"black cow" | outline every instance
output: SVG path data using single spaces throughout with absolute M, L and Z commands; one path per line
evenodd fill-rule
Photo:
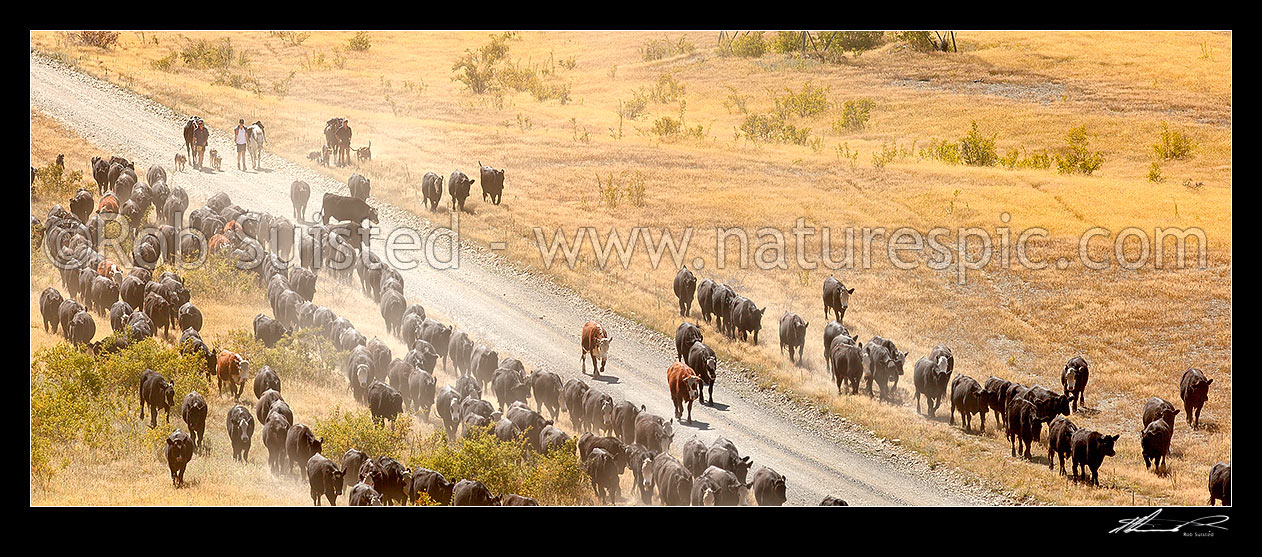
M 427 206 L 432 211 L 436 210 L 437 206 L 441 200 L 443 188 L 443 177 L 440 176 L 433 172 L 426 172 L 422 179 L 422 185 L 423 205 Z
M 710 303 L 710 308 L 713 314 L 716 327 L 719 331 L 726 332 L 730 327 L 731 300 L 735 297 L 735 292 L 728 286 L 724 284 L 716 284 L 711 288 Z
M 611 434 L 613 430 L 613 401 L 611 396 L 594 388 L 587 390 L 583 397 L 582 408 L 582 424 L 589 431 Z
M 364 452 L 354 448 L 349 448 L 343 455 L 341 461 L 341 469 L 346 473 L 344 477 L 344 491 L 348 491 L 357 483 L 362 479 L 360 472 L 366 462 L 370 464 L 371 460 L 368 455 Z
M 1145 404 L 1142 413 L 1142 420 L 1145 428 L 1152 422 L 1159 419 L 1165 420 L 1172 430 L 1175 423 L 1175 418 L 1179 412 L 1172 404 L 1165 400 L 1158 397 L 1151 397 Z
M 259 396 L 255 406 L 255 414 L 258 419 L 259 423 L 265 423 L 268 416 L 271 412 L 274 404 L 284 400 L 278 391 L 270 390 Z M 287 416 L 287 419 L 291 419 L 293 416 Z
M 393 422 L 397 419 L 398 415 L 403 413 L 404 409 L 403 396 L 399 391 L 387 384 L 377 381 L 368 388 L 368 402 L 370 411 L 374 420 L 380 423 L 386 420 Z
M 561 393 L 563 384 L 560 376 L 553 372 L 537 370 L 529 376 L 529 381 L 538 412 L 542 413 L 544 407 L 547 407 L 553 420 L 558 418 L 561 407 Z
M 447 365 L 448 353 L 448 349 L 452 332 L 452 327 L 443 324 L 430 318 L 425 318 L 420 325 L 420 330 L 419 339 L 428 342 L 443 360 L 443 369 L 445 372 Z
M 703 336 L 698 327 L 691 323 L 684 321 L 678 326 L 675 334 L 676 358 L 679 361 L 685 361 L 692 345 L 703 341 Z
M 703 279 L 697 284 L 696 293 L 696 301 L 702 313 L 703 318 L 708 324 L 711 320 L 711 317 L 714 312 L 712 304 L 712 297 L 715 284 L 711 279 Z
M 428 417 L 431 408 L 435 402 L 435 396 L 436 378 L 428 372 L 422 369 L 415 369 L 409 373 L 407 381 L 407 389 L 412 405 L 413 411 L 421 410 L 424 416 Z
M 590 387 L 580 379 L 575 378 L 567 379 L 563 386 L 562 393 L 563 408 L 570 413 L 571 420 L 575 428 L 579 428 L 583 420 L 584 411 L 583 406 L 583 401 L 586 394 Z
M 324 495 L 332 506 L 336 506 L 336 498 L 343 493 L 345 478 L 344 470 L 339 470 L 333 462 L 318 452 L 310 457 L 306 464 L 307 476 L 310 486 L 310 493 L 316 506 L 319 506 L 320 497 Z
M 322 452 L 322 438 L 317 438 L 308 426 L 300 423 L 295 423 L 287 431 L 285 445 L 288 460 L 284 465 L 284 470 L 287 475 L 292 465 L 298 465 L 302 471 L 301 476 L 304 480 L 308 479 L 308 473 L 307 464 L 313 455 Z
M 248 462 L 248 455 L 251 445 L 255 425 L 255 421 L 248 408 L 237 403 L 227 414 L 227 431 L 233 450 L 233 459 Z
M 635 422 L 640 412 L 646 410 L 643 405 L 636 407 L 631 401 L 623 400 L 615 405 L 613 413 L 614 431 L 615 436 L 626 443 L 631 443 L 635 441 Z
M 951 413 L 950 424 L 955 425 L 955 414 L 957 410 L 961 415 L 962 422 L 966 432 L 971 430 L 971 418 L 973 413 L 980 413 L 981 423 L 980 431 L 984 433 L 984 429 L 991 393 L 982 388 L 974 379 L 966 375 L 960 375 L 951 381 Z
M 186 466 L 193 457 L 195 449 L 195 445 L 188 435 L 177 429 L 166 438 L 165 452 L 174 486 L 178 487 L 183 485 Z
M 353 173 L 348 180 L 348 188 L 352 197 L 366 201 L 370 194 L 371 186 L 370 179 L 358 173 Z
M 307 183 L 300 181 L 294 181 L 291 185 L 291 200 L 293 207 L 295 220 L 300 223 L 305 222 L 306 207 L 310 197 L 311 192 L 310 187 Z
M 453 487 L 452 502 L 452 506 L 495 506 L 499 505 L 501 497 L 493 495 L 487 486 L 481 482 L 476 480 L 462 479 Z
M 1201 370 L 1194 368 L 1188 368 L 1181 377 L 1180 386 L 1180 396 L 1184 403 L 1185 416 L 1189 424 L 1195 429 L 1199 428 L 1199 417 L 1202 409 L 1208 398 L 1208 392 L 1213 380 L 1207 378 Z
M 831 348 L 834 340 L 840 336 L 844 336 L 850 344 L 856 344 L 856 339 L 853 338 L 841 322 L 835 320 L 830 322 L 824 327 L 823 338 L 823 352 L 827 371 L 832 373 L 832 364 L 830 356 L 832 352 Z
M 208 412 L 208 407 L 205 398 L 194 390 L 184 398 L 180 411 L 182 417 L 189 429 L 189 434 L 197 448 L 202 448 L 204 441 L 205 424 Z
M 72 344 L 81 345 L 88 344 L 95 335 L 96 331 L 95 322 L 90 314 L 85 311 L 79 311 L 70 318 L 68 326 L 65 331 L 67 340 Z
M 1072 448 L 1072 462 L 1073 476 L 1077 479 L 1085 479 L 1087 468 L 1091 471 L 1090 483 L 1098 487 L 1098 470 L 1105 457 L 1115 455 L 1114 445 L 1120 435 L 1107 436 L 1093 430 L 1079 429 L 1073 433 L 1071 438 Z
M 1173 432 L 1171 426 L 1163 420 L 1155 420 L 1149 423 L 1141 433 L 1141 449 L 1147 470 L 1151 462 L 1154 471 L 1160 472 L 1163 463 L 1168 464 L 1166 460 L 1169 450 Z
M 620 469 L 614 464 L 614 457 L 601 448 L 593 448 L 587 455 L 583 462 L 584 469 L 590 477 L 593 489 L 599 502 L 613 504 L 621 497 L 619 478 Z
M 823 303 L 825 311 L 825 318 L 828 319 L 830 308 L 836 316 L 836 321 L 840 322 L 844 322 L 844 316 L 848 308 L 850 296 L 854 292 L 854 288 L 847 289 L 846 286 L 831 275 L 825 279 L 823 286 Z
M 1212 468 L 1209 475 L 1208 488 L 1210 496 L 1208 505 L 1213 506 L 1216 500 L 1221 502 L 1223 506 L 1231 506 L 1231 467 L 1230 463 L 1217 462 Z
M 700 475 L 707 467 L 706 461 L 707 449 L 705 445 L 698 439 L 695 436 L 685 443 L 682 450 L 682 462 L 686 469 L 695 477 Z
M 1049 427 L 1048 449 L 1049 469 L 1054 469 L 1055 463 L 1052 458 L 1054 454 L 1059 458 L 1061 475 L 1066 475 L 1065 465 L 1065 457 L 1070 455 L 1072 451 L 1072 436 L 1079 428 L 1064 416 L 1057 416 L 1051 423 Z
M 504 169 L 496 169 L 492 167 L 482 165 L 479 161 L 482 196 L 484 201 L 489 200 L 496 205 L 500 205 L 504 184 L 505 173 Z
M 674 436 L 673 429 L 673 419 L 667 420 L 643 410 L 635 418 L 635 442 L 650 450 L 659 452 L 668 451 Z
M 685 506 L 691 502 L 691 494 L 693 479 L 686 468 L 676 459 L 668 453 L 663 451 L 653 458 L 652 472 L 653 482 L 657 489 L 658 497 L 662 504 L 672 506 Z
M 915 395 L 918 413 L 920 411 L 920 396 L 925 395 L 929 417 L 933 417 L 941 403 L 941 399 L 950 383 L 951 373 L 945 356 L 941 356 L 935 361 L 926 357 L 918 360 L 914 367 L 914 375 L 913 379 L 916 392 Z
M 1072 411 L 1076 413 L 1079 403 L 1084 402 L 1084 391 L 1089 379 L 1089 368 L 1087 362 L 1080 356 L 1076 356 L 1068 361 L 1062 372 L 1062 385 L 1065 394 L 1070 397 L 1072 405 Z
M 758 336 L 761 329 L 761 323 L 763 315 L 767 308 L 758 308 L 753 301 L 739 296 L 731 311 L 729 332 L 734 338 L 739 334 L 740 340 L 747 340 L 752 332 L 753 345 L 758 345 Z
M 475 182 L 462 172 L 458 170 L 452 172 L 448 180 L 448 186 L 451 199 L 451 211 L 464 211 L 464 205 L 470 191 L 470 186 Z
M 146 404 L 151 408 L 151 428 L 156 427 L 156 414 L 159 409 L 165 410 L 166 416 L 166 422 L 169 423 L 169 414 L 174 401 L 174 381 L 168 381 L 160 374 L 148 368 L 141 376 L 139 387 L 140 409 L 140 417 L 143 422 Z
M 794 363 L 794 351 L 796 347 L 799 363 L 802 358 L 805 342 L 807 328 L 809 324 L 798 315 L 787 311 L 780 320 L 779 334 L 781 354 L 787 346 L 790 360 Z
M 492 350 L 484 345 L 479 344 L 473 350 L 470 357 L 470 371 L 473 377 L 479 381 L 481 390 L 485 390 L 486 386 L 493 378 L 495 371 L 499 366 L 499 357 L 497 351 Z
M 256 398 L 261 398 L 266 391 L 272 390 L 278 393 L 281 391 L 281 382 L 277 373 L 269 366 L 264 365 L 259 371 L 254 380 L 253 388 Z
M 291 334 L 291 329 L 282 324 L 278 321 L 259 312 L 253 320 L 254 332 L 254 336 L 269 348 L 274 347 L 277 342 L 285 336 Z
M 473 351 L 474 345 L 467 333 L 463 331 L 453 330 L 447 345 L 447 355 L 451 360 L 456 372 L 461 376 L 467 375 L 469 371 L 469 363 Z
M 713 350 L 700 341 L 692 344 L 686 356 L 686 363 L 700 378 L 702 386 L 708 388 L 710 405 L 714 405 L 713 390 L 717 376 L 717 358 Z M 702 404 L 706 404 L 704 393 L 699 389 L 699 399 Z
M 737 479 L 736 475 L 726 470 L 713 466 L 709 466 L 693 480 L 691 496 L 691 505 L 696 506 L 735 506 L 739 504 L 742 491 L 745 485 Z
M 753 491 L 756 502 L 760 506 L 781 506 L 787 501 L 786 490 L 786 477 L 763 465 L 754 474 L 752 480 L 747 486 Z
M 505 406 L 517 401 L 524 402 L 530 397 L 531 386 L 523 381 L 521 376 L 517 371 L 500 368 L 494 372 L 491 382 L 492 389 L 495 394 L 500 411 L 503 411 Z
M 691 306 L 697 290 L 697 280 L 694 274 L 684 265 L 677 273 L 673 282 L 673 290 L 675 295 L 678 299 L 681 317 L 690 315 Z
M 563 431 L 553 426 L 549 425 L 544 428 L 540 435 L 541 441 L 541 453 L 548 454 L 563 447 L 565 443 L 570 440 L 570 436 Z
M 1006 405 L 1009 399 L 1008 391 L 1014 386 L 1014 383 L 1004 379 L 993 376 L 990 376 L 983 385 L 983 388 L 992 394 L 989 401 L 989 405 L 995 416 L 997 426 L 1002 425 L 1006 415 Z
M 262 445 L 268 448 L 268 466 L 273 474 L 280 474 L 286 456 L 285 449 L 285 442 L 289 432 L 289 419 L 287 419 L 278 412 L 268 413 L 268 419 L 262 423 Z
M 752 465 L 752 459 L 748 456 L 741 457 L 734 444 L 725 438 L 719 436 L 707 450 L 706 461 L 707 466 L 716 466 L 735 474 L 743 484 L 746 480 L 748 471 Z
M 363 221 L 367 220 L 375 224 L 379 222 L 379 218 L 377 210 L 369 205 L 362 199 L 330 193 L 324 193 L 322 200 L 321 218 L 323 224 L 328 225 L 331 219 L 350 222 L 362 225 Z
M 49 287 L 41 293 L 39 301 L 41 314 L 45 331 L 56 334 L 60 319 L 58 311 L 62 304 L 65 300 L 59 291 L 54 288 Z M 51 323 L 51 332 L 49 326 Z
M 177 311 L 177 324 L 181 330 L 192 328 L 196 331 L 200 331 L 203 325 L 203 316 L 199 309 L 190 302 L 180 305 Z
M 830 365 L 839 396 L 843 391 L 843 383 L 849 383 L 851 394 L 858 394 L 860 382 L 863 375 L 862 349 L 851 341 L 849 337 L 839 335 L 838 337 L 834 338 L 828 354 Z
M 832 495 L 827 495 L 821 502 L 818 506 L 849 506 L 847 502 L 843 499 L 841 499 Z
M 653 489 L 651 465 L 653 459 L 657 453 L 649 450 L 641 445 L 634 443 L 626 446 L 628 465 L 632 469 L 635 489 L 640 492 L 642 503 L 646 505 L 651 504 Z
M 455 483 L 448 480 L 439 472 L 420 467 L 412 471 L 412 485 L 408 495 L 411 501 L 416 502 L 421 494 L 425 494 L 429 499 L 442 505 L 451 505 Z
M 501 506 L 540 506 L 539 502 L 536 499 L 515 494 L 509 494 L 504 496 L 501 502 Z
M 131 318 L 134 308 L 120 299 L 112 305 L 109 312 L 110 318 L 111 330 L 116 333 L 124 330 Z

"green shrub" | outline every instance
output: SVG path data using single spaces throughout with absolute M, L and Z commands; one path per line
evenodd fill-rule
M 945 52 L 953 50 L 955 47 L 953 37 L 953 32 L 949 32 L 948 35 L 944 36 L 932 31 L 903 31 L 894 33 L 894 37 L 898 40 L 904 41 L 914 50 L 922 52 L 942 51 Z
M 677 41 L 672 41 L 665 37 L 660 40 L 654 39 L 650 39 L 644 43 L 639 49 L 643 61 L 652 61 L 687 53 L 691 53 L 695 50 L 695 46 L 684 37 L 680 36 Z
M 843 103 L 842 118 L 833 122 L 833 130 L 840 134 L 847 130 L 858 131 L 865 129 L 870 118 L 870 114 L 875 103 L 869 99 L 865 98 L 848 100 Z
M 350 39 L 348 41 L 346 49 L 354 51 L 368 51 L 371 47 L 371 41 L 367 31 L 359 31 Z
M 282 377 L 291 377 L 322 386 L 335 386 L 344 384 L 342 366 L 350 352 L 336 349 L 325 336 L 313 329 L 300 329 L 281 339 L 269 349 L 245 330 L 233 329 L 221 341 L 224 348 L 241 354 L 250 361 L 252 371 L 269 365 Z
M 960 149 L 960 143 L 946 140 L 931 140 L 928 145 L 920 150 L 919 155 L 921 159 L 935 159 L 948 164 L 962 164 L 962 159 Z
M 776 112 L 786 119 L 794 115 L 801 117 L 807 117 L 827 111 L 829 107 L 827 97 L 828 87 L 813 87 L 808 80 L 801 90 L 796 92 L 786 88 L 786 96 L 777 96 L 773 91 L 772 96 Z
M 220 253 L 208 253 L 201 264 L 185 270 L 182 275 L 188 288 L 193 292 L 198 293 L 199 298 L 229 302 L 244 299 L 260 299 L 263 294 L 263 289 L 258 283 L 257 277 L 252 272 L 241 269 L 226 256 Z
M 1160 183 L 1165 181 L 1165 179 L 1162 175 L 1161 169 L 1158 163 L 1154 161 L 1151 165 L 1147 177 L 1148 181 L 1154 183 Z
M 69 171 L 53 162 L 46 166 L 37 169 L 34 185 L 34 196 L 38 199 L 56 199 L 63 203 L 77 192 L 81 188 L 86 187 L 83 178 L 82 171 Z
M 322 452 L 330 458 L 337 460 L 350 448 L 355 448 L 375 457 L 379 455 L 386 455 L 405 462 L 409 454 L 408 438 L 411 432 L 412 420 L 411 414 L 402 414 L 397 420 L 381 425 L 374 422 L 370 413 L 364 409 L 355 409 L 345 412 L 339 405 L 334 407 L 328 415 L 316 419 L 312 429 L 316 437 L 323 439 Z
M 773 50 L 779 53 L 786 54 L 801 52 L 802 48 L 803 35 L 801 31 L 778 31 L 773 41 L 772 46 Z
M 541 81 L 537 81 L 532 85 L 530 90 L 535 99 L 541 102 L 553 99 L 558 100 L 561 105 L 567 104 L 570 99 L 570 83 L 544 83 Z
M 1197 147 L 1196 142 L 1179 130 L 1171 130 L 1168 124 L 1163 121 L 1160 141 L 1152 146 L 1157 157 L 1162 160 L 1187 159 L 1191 157 L 1193 152 Z
M 179 61 L 180 53 L 173 51 L 168 54 L 168 55 L 158 59 L 150 61 L 150 66 L 154 69 L 166 72 L 174 71 L 175 65 Z
M 78 40 L 86 45 L 106 49 L 118 43 L 119 36 L 118 32 L 105 31 L 82 31 L 77 34 Z
M 649 97 L 644 93 L 643 89 L 632 91 L 633 95 L 632 100 L 621 104 L 619 114 L 628 119 L 634 120 L 644 113 L 649 103 Z
M 669 73 L 661 73 L 653 89 L 648 97 L 655 102 L 664 104 L 673 102 L 683 97 L 685 93 L 685 85 Z
M 828 47 L 829 53 L 841 54 L 845 52 L 849 52 L 857 56 L 863 52 L 880 46 L 884 41 L 884 33 L 880 31 L 838 31 L 832 36 L 832 40 Z M 822 32 L 821 36 L 828 37 L 827 32 Z M 829 40 L 824 38 L 825 42 Z
M 730 113 L 737 111 L 743 114 L 748 114 L 746 106 L 747 102 L 752 96 L 748 95 L 740 95 L 734 86 L 730 85 L 725 86 L 729 91 L 729 96 L 724 101 L 724 107 Z
M 762 31 L 755 32 L 746 32 L 734 38 L 726 38 L 719 44 L 719 54 L 722 56 L 734 56 L 746 58 L 757 58 L 762 56 L 767 50 L 767 44 Z
M 998 161 L 995 144 L 996 134 L 987 138 L 980 133 L 976 121 L 973 121 L 967 135 L 960 140 L 960 159 L 964 164 L 972 166 L 994 166 Z
M 777 113 L 773 112 L 765 115 L 756 114 L 748 115 L 739 129 L 748 139 L 758 142 L 788 143 L 800 145 L 805 145 L 809 137 L 810 128 L 798 128 L 787 122 Z
M 198 69 L 226 69 L 232 66 L 234 60 L 245 61 L 234 55 L 235 52 L 231 44 L 230 38 L 224 38 L 216 44 L 203 38 L 188 43 L 180 50 L 180 55 L 187 67 Z
M 453 444 L 449 442 L 443 432 L 436 432 L 418 445 L 417 449 L 408 460 L 409 467 L 422 467 L 437 471 L 453 481 L 472 479 L 483 482 L 496 495 L 514 493 L 534 498 L 547 505 L 576 505 L 590 500 L 590 481 L 578 461 L 574 438 L 548 455 L 538 455 L 529 450 L 525 438 L 512 442 L 500 442 L 487 428 L 473 431 Z
M 1089 141 L 1084 125 L 1071 129 L 1066 136 L 1067 146 L 1062 154 L 1056 156 L 1056 161 L 1059 172 L 1063 174 L 1070 174 L 1077 173 L 1090 175 L 1101 167 L 1103 162 L 1103 154 L 1099 151 L 1091 152 L 1088 147 Z
M 472 92 L 476 94 L 481 94 L 498 90 L 499 86 L 495 79 L 499 64 L 506 59 L 509 49 L 508 41 L 517 39 L 515 32 L 505 32 L 498 35 L 491 35 L 491 42 L 475 51 L 469 49 L 452 65 L 452 71 L 457 72 L 453 79 L 462 83 Z
M 999 158 L 999 164 L 1008 169 L 1014 169 L 1020 161 L 1020 151 L 1016 148 L 1012 148 L 1004 155 Z

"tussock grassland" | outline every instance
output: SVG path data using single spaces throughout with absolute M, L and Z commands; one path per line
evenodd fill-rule
M 670 261 L 654 270 L 642 250 L 628 267 L 598 268 L 588 246 L 575 267 L 541 265 L 533 230 L 591 226 L 600 231 L 636 226 L 698 229 L 683 262 L 699 257 L 714 263 L 714 226 L 750 229 L 771 225 L 785 231 L 788 270 L 704 269 L 697 276 L 726 282 L 767 309 L 762 347 L 730 342 L 705 325 L 706 339 L 722 356 L 757 370 L 758 376 L 928 455 L 934 463 L 963 468 L 1034 501 L 1058 504 L 1204 504 L 1208 467 L 1231 456 L 1231 35 L 1215 33 L 962 33 L 959 54 L 917 53 L 893 43 L 833 65 L 772 53 L 756 59 L 718 57 L 712 33 L 667 33 L 697 45 L 694 51 L 645 63 L 639 49 L 662 33 L 523 33 L 509 43 L 508 61 L 549 71 L 548 83 L 569 83 L 569 101 L 539 101 L 528 91 L 473 95 L 451 77 L 453 61 L 490 41 L 487 33 L 372 33 L 368 51 L 344 50 L 354 33 L 313 33 L 299 44 L 261 33 L 123 34 L 111 51 L 71 44 L 57 33 L 32 33 L 32 46 L 226 130 L 239 118 L 266 122 L 273 151 L 297 161 L 322 143 L 323 122 L 334 115 L 350 117 L 357 147 L 372 139 L 373 162 L 321 171 L 341 180 L 358 171 L 372 178 L 374 196 L 421 214 L 419 184 L 424 171 L 476 173 L 477 161 L 508 169 L 503 206 L 483 204 L 475 184 L 461 232 L 477 242 L 506 241 L 507 257 L 669 335 L 678 323 Z M 959 286 L 954 270 L 895 269 L 878 246 L 872 268 L 834 272 L 856 290 L 846 324 L 864 340 L 877 333 L 911 352 L 899 407 L 835 393 L 822 363 L 820 284 L 829 271 L 797 269 L 791 228 L 799 217 L 810 227 L 834 227 L 833 253 L 839 253 L 843 227 L 932 227 L 1045 228 L 1050 236 L 1030 243 L 1031 258 L 1076 258 L 1078 235 L 1097 225 L 1114 235 L 1090 244 L 1095 260 L 1112 253 L 1117 232 L 1132 225 L 1152 235 L 1154 227 L 1202 228 L 1208 240 L 1208 268 L 1174 269 L 1168 245 L 1166 269 L 1092 271 L 1073 261 L 1065 270 L 989 266 Z M 1118 454 L 1101 469 L 1101 489 L 1084 488 L 1046 470 L 1045 462 L 1013 459 L 992 418 L 984 435 L 968 434 L 910 409 L 912 363 L 941 341 L 955 349 L 957 371 L 983 380 L 990 375 L 1057 388 L 1065 360 L 1082 353 L 1093 366 L 1085 412 L 1071 418 L 1080 426 L 1122 435 Z M 1103 152 L 1104 165 L 1090 176 L 1060 174 L 1050 169 L 957 166 L 918 155 L 933 140 L 957 141 L 975 120 L 1001 156 L 1013 149 L 1059 153 L 1071 128 L 1086 125 L 1091 150 Z M 1140 408 L 1150 395 L 1178 403 L 1177 378 L 1191 365 L 1216 378 L 1199 432 L 1177 423 L 1169 476 L 1145 472 L 1139 450 Z M 809 132 L 805 144 L 753 142 L 738 134 L 748 115 L 774 112 L 773 98 L 808 83 L 826 89 L 827 111 L 786 121 Z M 218 70 L 156 64 L 196 39 L 226 39 L 249 63 Z M 776 353 L 776 324 L 786 310 L 810 320 L 805 366 L 794 367 Z M 1146 180 L 1163 122 L 1190 135 L 1199 144 L 1192 159 L 1160 161 L 1164 183 Z M 618 109 L 658 83 L 664 73 L 682 83 L 684 103 L 649 101 L 637 119 L 619 118 Z M 602 203 L 597 177 L 641 173 L 643 202 Z M 861 131 L 835 126 L 845 100 L 871 99 L 871 117 Z M 655 122 L 667 117 L 703 128 L 701 137 L 655 135 Z M 255 90 L 215 84 L 226 71 L 255 80 Z M 871 156 L 891 144 L 907 152 L 877 167 Z M 806 239 L 805 253 L 820 254 L 820 235 Z M 728 98 L 743 97 L 744 111 Z

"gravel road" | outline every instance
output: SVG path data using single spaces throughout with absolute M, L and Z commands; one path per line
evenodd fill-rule
M 694 435 L 707 444 L 719 435 L 729 439 L 758 466 L 766 465 L 787 476 L 789 505 L 814 505 L 830 493 L 855 505 L 905 505 L 948 506 L 1012 504 L 1012 499 L 978 485 L 957 471 L 929 467 L 921 457 L 833 415 L 794 401 L 779 392 L 758 388 L 745 370 L 724 362 L 715 391 L 717 406 L 693 405 L 694 424 L 675 424 L 675 452 Z M 405 272 L 407 299 L 448 317 L 476 340 L 496 348 L 502 357 L 516 356 L 529 366 L 552 370 L 566 378 L 579 376 L 579 332 L 584 322 L 595 318 L 611 330 L 615 338 L 606 376 L 584 380 L 618 400 L 628 399 L 667 419 L 674 415 L 664 375 L 674 356 L 673 340 L 595 305 L 542 277 L 521 271 L 503 259 L 477 246 L 461 245 L 459 269 L 437 270 L 425 265 Z M 30 103 L 110 154 L 121 154 L 137 162 L 138 174 L 154 163 L 167 167 L 173 185 L 180 185 L 200 199 L 222 190 L 242 207 L 287 216 L 293 214 L 288 192 L 293 180 L 305 180 L 312 188 L 311 212 L 317 209 L 324 191 L 346 193 L 346 186 L 321 175 L 305 163 L 297 164 L 265 152 L 262 172 L 242 172 L 234 169 L 235 156 L 227 130 L 212 130 L 211 148 L 217 148 L 225 159 L 223 172 L 172 171 L 171 158 L 183 150 L 182 123 L 188 117 L 111 84 L 73 71 L 32 52 L 30 59 Z M 380 212 L 382 236 L 397 227 L 410 227 L 426 234 L 431 225 L 423 218 L 373 199 Z M 446 214 L 441 212 L 435 225 L 447 226 Z

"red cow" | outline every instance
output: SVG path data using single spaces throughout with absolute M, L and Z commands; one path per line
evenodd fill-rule
M 241 355 L 224 349 L 217 356 L 216 374 L 217 374 L 219 393 L 223 393 L 223 384 L 227 382 L 235 399 L 239 399 L 248 378 L 249 362 Z
M 222 250 L 230 245 L 230 242 L 228 238 L 222 234 L 214 234 L 209 241 L 209 251 L 214 252 Z
M 612 337 L 601 325 L 593 321 L 589 321 L 583 326 L 581 338 L 582 353 L 580 357 L 583 373 L 586 374 L 586 357 L 590 354 L 593 364 L 593 377 L 599 377 L 604 370 Z M 597 358 L 601 359 L 597 370 Z
M 119 211 L 119 204 L 117 198 L 112 195 L 105 195 L 100 201 L 98 208 L 98 213 L 104 214 L 109 213 L 117 214 Z
M 692 403 L 700 396 L 700 378 L 692 368 L 681 362 L 675 362 L 667 369 L 667 378 L 672 400 L 675 410 L 675 419 L 681 419 L 684 410 L 683 405 L 687 403 L 688 416 L 687 421 L 692 423 L 691 414 Z

